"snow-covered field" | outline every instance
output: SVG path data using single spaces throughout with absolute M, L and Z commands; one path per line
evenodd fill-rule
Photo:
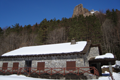
M 23 75 L 18 75 L 12 74 L 14 75 L 0 75 L 0 80 L 56 80 L 54 79 L 47 79 L 37 78 L 27 77 Z M 120 73 L 117 73 L 113 72 L 113 76 L 115 80 L 120 80 Z M 108 76 L 102 76 L 97 79 L 99 80 L 113 80 Z M 94 78 L 93 80 L 95 80 Z

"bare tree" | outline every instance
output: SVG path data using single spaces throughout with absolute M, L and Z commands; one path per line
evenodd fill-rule
M 115 27 L 112 21 L 113 20 L 107 19 L 106 19 L 103 24 L 102 26 L 103 36 L 103 41 L 105 49 L 107 52 L 114 52 L 114 47 L 115 49 L 114 45 L 115 47 L 114 42 L 116 41 L 116 37 L 115 28 L 113 27 Z
M 96 15 L 100 21 L 100 25 L 101 24 L 105 21 L 106 17 L 105 18 L 106 14 L 104 14 L 103 10 L 100 10 L 99 13 L 96 14 Z
M 48 34 L 47 44 L 48 43 L 50 44 L 55 43 L 60 43 L 65 41 L 66 39 L 65 28 L 61 27 L 63 28 L 59 28 L 55 29 Z

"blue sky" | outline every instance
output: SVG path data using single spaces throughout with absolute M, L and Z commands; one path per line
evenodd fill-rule
M 18 24 L 23 26 L 28 25 L 34 25 L 35 23 L 39 23 L 44 19 L 46 18 L 48 20 L 56 18 L 56 20 L 59 19 L 61 20 L 64 17 L 68 18 L 72 17 L 73 11 L 75 6 L 81 3 L 82 3 L 84 8 L 88 9 L 90 11 L 91 9 L 98 10 L 98 11 L 101 10 L 106 11 L 108 9 L 116 9 L 120 10 L 120 0 L 0 0 L 0 27 L 6 27 L 14 25 L 17 23 L 20 23 Z

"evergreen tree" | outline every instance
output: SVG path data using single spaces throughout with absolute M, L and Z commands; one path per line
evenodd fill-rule
M 0 28 L 0 37 L 3 33 L 3 31 L 1 27 Z

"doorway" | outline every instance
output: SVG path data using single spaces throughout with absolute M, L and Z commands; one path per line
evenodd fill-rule
M 100 62 L 96 62 L 95 64 L 95 62 L 93 63 L 89 62 L 90 67 L 95 67 L 98 71 L 100 76 L 101 74 L 102 76 L 101 64 Z M 94 74 L 94 70 L 89 71 Z
M 90 67 L 95 67 L 97 70 L 97 64 L 93 63 L 95 64 L 90 64 Z M 94 74 L 94 70 L 89 71 L 93 74 Z
M 30 60 L 26 60 L 25 63 L 25 67 L 31 67 L 32 61 Z
M 25 63 L 25 69 L 28 73 L 29 72 L 31 67 L 32 61 L 30 60 L 26 60 Z

